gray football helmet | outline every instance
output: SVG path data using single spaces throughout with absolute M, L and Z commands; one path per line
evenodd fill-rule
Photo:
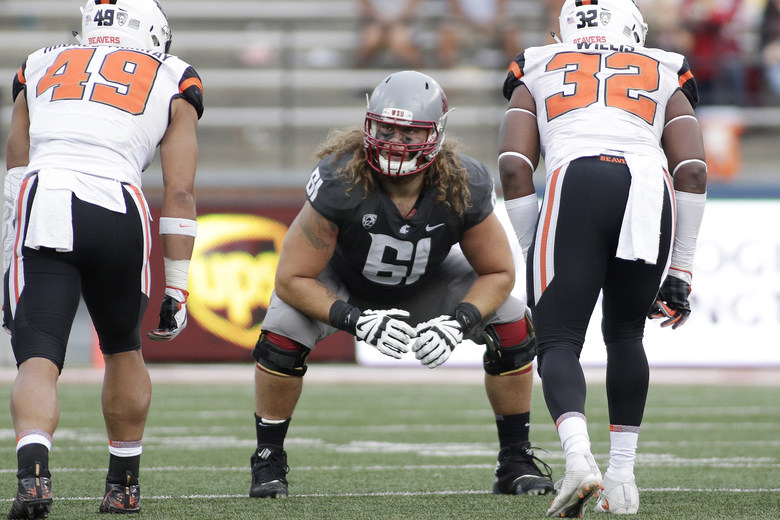
M 369 98 L 364 126 L 364 144 L 366 148 L 370 167 L 381 174 L 395 177 L 413 174 L 422 170 L 432 163 L 442 146 L 445 138 L 444 130 L 448 113 L 448 106 L 446 96 L 437 81 L 426 75 L 416 71 L 407 70 L 393 73 L 381 81 Z M 409 144 L 383 140 L 378 133 L 379 124 L 390 124 L 428 129 L 427 137 L 423 143 Z

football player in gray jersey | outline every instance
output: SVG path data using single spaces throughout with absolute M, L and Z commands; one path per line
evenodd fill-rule
M 436 80 L 416 71 L 402 71 L 387 76 L 370 96 L 363 129 L 334 131 L 319 154 L 320 160 L 307 185 L 307 202 L 291 226 L 281 252 L 274 293 L 253 356 L 255 360 L 255 417 L 258 445 L 251 458 L 252 478 L 251 497 L 286 497 L 288 468 L 284 442 L 295 406 L 301 393 L 307 357 L 317 342 L 342 329 L 390 357 L 399 359 L 410 350 L 425 367 L 434 368 L 444 363 L 464 338 L 484 345 L 485 388 L 496 418 L 500 448 L 493 489 L 496 494 L 544 494 L 554 491 L 547 464 L 541 472 L 529 443 L 530 406 L 535 342 L 525 303 L 509 296 L 514 283 L 515 266 L 504 229 L 493 212 L 494 192 L 492 179 L 484 165 L 457 152 L 456 145 L 443 139 L 448 111 L 446 96 Z

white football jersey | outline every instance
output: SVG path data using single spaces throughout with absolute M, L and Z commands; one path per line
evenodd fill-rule
M 667 163 L 660 142 L 665 122 L 666 105 L 675 91 L 681 88 L 695 108 L 698 99 L 695 82 L 685 59 L 682 55 L 657 49 L 587 43 L 581 44 L 555 44 L 528 49 L 511 64 L 504 86 L 504 96 L 509 100 L 514 89 L 522 83 L 529 89 L 535 101 L 542 153 L 548 173 L 576 158 L 604 154 L 635 154 L 657 158 L 665 167 Z
M 194 69 L 175 56 L 144 50 L 102 46 L 61 45 L 42 49 L 30 54 L 14 80 L 14 98 L 25 88 L 30 120 L 30 161 L 27 172 L 57 168 L 114 180 L 140 187 L 142 171 L 149 165 L 169 123 L 170 105 L 175 97 L 184 97 L 196 108 L 199 118 L 203 111 L 202 84 Z

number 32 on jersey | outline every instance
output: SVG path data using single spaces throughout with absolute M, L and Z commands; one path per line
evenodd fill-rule
M 608 55 L 578 52 L 562 52 L 554 56 L 546 66 L 546 71 L 564 70 L 563 83 L 566 89 L 545 99 L 548 121 L 569 112 L 600 102 L 607 106 L 621 109 L 637 116 L 649 124 L 653 124 L 657 107 L 657 102 L 641 93 L 657 91 L 660 84 L 659 61 L 641 54 L 620 52 Z

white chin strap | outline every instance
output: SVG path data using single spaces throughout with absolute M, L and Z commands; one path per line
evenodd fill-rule
M 392 161 L 379 154 L 378 159 L 379 164 L 382 171 L 384 174 L 392 176 L 400 176 L 405 175 L 417 169 L 418 162 L 421 152 L 418 152 L 408 159 L 404 161 Z

